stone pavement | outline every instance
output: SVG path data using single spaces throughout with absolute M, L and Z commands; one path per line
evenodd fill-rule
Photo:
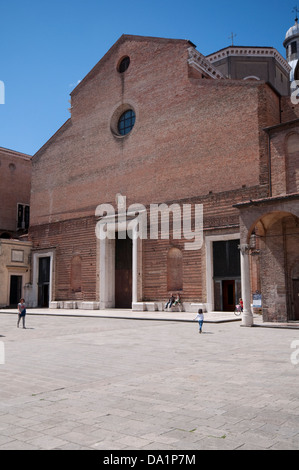
M 45 315 L 64 316 L 109 318 L 147 320 L 189 322 L 193 322 L 196 313 L 171 311 L 141 311 L 137 312 L 130 309 L 118 309 L 114 308 L 102 310 L 74 309 L 68 309 L 64 308 L 60 309 L 38 308 L 27 308 L 27 313 L 31 315 Z M 233 312 L 216 312 L 204 313 L 205 323 L 212 323 L 241 322 L 242 320 L 241 316 L 235 316 Z M 294 328 L 299 329 L 299 322 L 277 323 L 264 323 L 261 315 L 254 314 L 254 326 L 274 328 Z M 16 313 L 16 309 L 3 308 L 0 313 Z
M 151 320 L 166 321 L 180 321 L 189 322 L 194 320 L 197 313 L 172 311 L 133 311 L 130 309 L 120 309 L 114 308 L 102 310 L 95 309 L 93 310 L 73 309 L 61 308 L 63 309 L 35 308 L 27 308 L 27 313 L 31 315 L 48 315 L 63 316 L 111 318 L 126 319 Z M 211 312 L 209 313 L 205 313 L 205 321 L 209 323 L 229 322 L 234 321 L 241 322 L 241 316 L 235 316 L 233 312 Z M 16 314 L 16 309 L 4 308 L 6 309 L 0 309 L 0 313 L 11 313 Z M 259 323 L 261 318 L 261 317 L 258 315 L 254 316 Z
M 129 311 L 105 313 L 102 317 L 100 311 L 84 312 L 48 312 L 29 309 L 26 319 L 27 329 L 16 328 L 16 314 L 6 310 L 0 313 L 0 345 L 4 345 L 5 357 L 0 366 L 0 449 L 43 449 L 165 450 L 240 449 L 299 449 L 299 337 L 297 329 L 275 328 L 241 328 L 240 322 L 214 316 L 204 323 L 204 332 L 199 335 L 197 323 L 186 317 L 170 319 L 166 316 L 146 321 L 139 319 Z

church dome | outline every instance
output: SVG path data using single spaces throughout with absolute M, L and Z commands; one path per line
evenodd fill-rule
M 299 37 L 299 28 L 298 19 L 296 18 L 294 26 L 290 27 L 286 34 L 285 40 L 284 42 L 284 46 L 286 46 L 286 44 L 292 39 L 296 39 L 294 38 Z

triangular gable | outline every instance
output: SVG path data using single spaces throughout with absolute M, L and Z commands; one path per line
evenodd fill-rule
M 33 155 L 32 160 L 37 161 L 38 159 L 50 145 L 54 142 L 55 142 L 56 138 L 60 136 L 63 132 L 71 126 L 71 118 L 70 118 L 54 133 L 42 147 Z
M 121 44 L 127 41 L 148 41 L 164 43 L 184 43 L 187 45 L 191 46 L 191 50 L 196 47 L 191 41 L 183 39 L 176 39 L 155 37 L 145 36 L 131 35 L 123 34 L 113 45 L 107 52 L 93 68 L 87 74 L 81 81 L 72 91 L 70 94 L 72 96 L 76 94 L 86 82 L 94 77 L 102 65 L 117 49 Z

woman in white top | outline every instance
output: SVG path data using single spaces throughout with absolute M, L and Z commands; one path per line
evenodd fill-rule
M 202 327 L 204 319 L 204 317 L 202 309 L 199 309 L 197 314 L 195 318 L 194 319 L 194 320 L 198 320 L 199 326 L 199 333 L 202 333 Z

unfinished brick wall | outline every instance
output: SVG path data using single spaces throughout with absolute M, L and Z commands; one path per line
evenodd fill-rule
M 79 293 L 71 292 L 71 271 L 72 255 L 81 256 L 82 288 L 82 298 L 96 300 L 97 292 L 94 216 L 97 205 L 103 203 L 115 204 L 115 196 L 119 193 L 127 197 L 127 206 L 133 203 L 149 204 L 176 201 L 196 201 L 204 204 L 204 219 L 205 231 L 238 230 L 238 212 L 231 207 L 236 201 L 268 196 L 269 173 L 268 168 L 268 140 L 261 128 L 279 123 L 279 101 L 277 96 L 264 82 L 194 78 L 188 63 L 188 48 L 192 47 L 188 41 L 132 37 L 128 36 L 118 41 L 72 93 L 72 116 L 40 150 L 33 158 L 31 234 L 35 248 L 56 247 L 56 291 L 53 297 L 57 300 L 78 298 Z M 167 253 L 173 241 L 149 241 L 144 242 L 143 271 L 143 294 L 146 299 L 164 299 L 167 294 Z M 201 253 L 183 252 L 183 288 L 186 299 L 204 299 L 205 274 L 204 259 Z M 128 105 L 136 112 L 136 123 L 130 134 L 123 138 L 116 136 L 113 131 L 118 110 L 124 110 Z M 130 64 L 126 73 L 120 74 L 117 69 L 120 59 L 126 55 L 130 57 Z M 91 221 L 88 227 L 80 227 L 79 219 Z M 175 244 L 180 249 L 183 241 Z
M 272 195 L 274 196 L 299 192 L 299 136 L 298 127 L 295 125 L 290 123 L 273 130 L 269 133 L 270 145 L 271 171 L 271 177 Z
M 260 186 L 253 188 L 240 188 L 239 191 L 230 191 L 223 193 L 212 193 L 200 198 L 195 198 L 184 200 L 184 203 L 193 205 L 198 204 L 203 204 L 203 217 L 204 231 L 203 244 L 200 250 L 188 251 L 185 250 L 186 239 L 176 240 L 171 237 L 170 240 L 145 240 L 143 243 L 143 292 L 144 300 L 164 300 L 171 291 L 168 289 L 167 280 L 168 252 L 174 247 L 181 250 L 183 257 L 182 298 L 186 301 L 191 301 L 206 302 L 206 263 L 205 240 L 205 235 L 213 235 L 234 233 L 238 233 L 239 229 L 239 212 L 233 206 L 236 202 L 246 201 L 268 195 L 266 189 L 263 195 Z
M 294 269 L 299 263 L 298 243 L 299 229 L 295 216 L 280 217 L 267 231 L 262 241 L 261 250 L 261 280 L 264 303 L 263 308 L 263 315 L 264 321 L 273 321 L 284 322 L 294 318 L 294 300 L 292 290 L 292 282 Z
M 299 134 L 298 130 L 288 133 L 285 139 L 286 155 L 286 181 L 287 193 L 294 193 L 299 192 Z
M 266 142 L 260 142 L 259 129 L 259 108 L 264 106 L 263 90 L 265 86 L 255 82 L 188 79 L 187 48 L 191 45 L 183 41 L 131 41 L 122 42 L 102 61 L 95 71 L 82 82 L 72 94 L 72 117 L 54 137 L 34 157 L 32 185 L 32 225 L 73 218 L 76 214 L 91 215 L 99 203 L 114 202 L 116 193 L 126 194 L 128 204 L 138 202 L 145 204 L 202 195 L 216 188 L 220 192 L 239 188 L 243 185 L 250 187 L 260 183 L 260 165 L 266 151 Z M 136 114 L 136 123 L 131 133 L 123 139 L 113 136 L 110 127 L 114 110 L 123 103 L 129 103 L 134 107 Z M 116 69 L 117 61 L 125 54 L 131 55 L 131 63 L 125 75 L 119 74 Z
M 56 300 L 80 300 L 84 301 L 95 300 L 96 296 L 98 279 L 97 275 L 96 252 L 95 221 L 94 217 L 84 218 L 31 227 L 30 232 L 30 237 L 33 243 L 34 250 L 41 251 L 51 249 L 54 253 L 54 271 L 55 273 L 53 287 L 52 298 Z M 80 279 L 74 279 L 74 273 L 72 270 L 74 260 L 79 257 L 81 261 L 80 272 Z
M 285 122 L 292 121 L 298 119 L 299 119 L 299 105 L 298 101 L 297 104 L 293 103 L 290 96 L 286 97 L 281 97 L 281 122 Z

